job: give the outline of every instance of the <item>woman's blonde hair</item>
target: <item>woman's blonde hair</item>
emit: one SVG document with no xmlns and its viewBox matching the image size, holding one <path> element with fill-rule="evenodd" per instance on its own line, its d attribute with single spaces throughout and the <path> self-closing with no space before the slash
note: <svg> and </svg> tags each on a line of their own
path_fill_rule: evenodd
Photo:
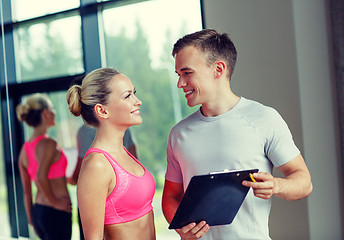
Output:
<svg viewBox="0 0 344 240">
<path fill-rule="evenodd" d="M 75 116 L 79 116 L 81 115 L 85 123 L 98 128 L 99 122 L 94 111 L 94 106 L 99 103 L 105 105 L 108 103 L 108 97 L 112 90 L 109 88 L 109 84 L 114 76 L 115 76 L 121 73 L 116 70 L 111 68 L 99 68 L 89 73 L 83 80 L 81 85 L 76 84 L 70 87 L 67 93 L 66 98 L 69 108 L 70 112 Z"/>
<path fill-rule="evenodd" d="M 41 124 L 42 119 L 42 115 L 41 114 L 44 109 L 47 109 L 52 108 L 52 104 L 49 98 L 46 94 L 38 93 L 30 95 L 24 102 L 23 102 L 19 104 L 16 108 L 17 117 L 20 121 L 25 122 L 31 127 L 35 127 Z"/>
</svg>

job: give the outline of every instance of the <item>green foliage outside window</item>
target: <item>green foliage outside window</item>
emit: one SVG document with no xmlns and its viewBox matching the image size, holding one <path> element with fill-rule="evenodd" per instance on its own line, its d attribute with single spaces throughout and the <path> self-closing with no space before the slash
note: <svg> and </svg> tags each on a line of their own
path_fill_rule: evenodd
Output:
<svg viewBox="0 0 344 240">
<path fill-rule="evenodd" d="M 109 35 L 105 38 L 106 46 L 107 66 L 112 67 L 117 69 L 129 77 L 134 84 L 137 91 L 137 96 L 143 103 L 141 110 L 143 121 L 141 125 L 132 127 L 132 131 L 136 139 L 140 161 L 150 170 L 156 180 L 157 188 L 160 189 L 163 187 L 163 177 L 166 166 L 166 145 L 170 129 L 176 122 L 174 108 L 176 104 L 180 105 L 181 116 L 184 116 L 196 110 L 190 108 L 185 104 L 185 100 L 180 89 L 178 99 L 173 101 L 172 92 L 177 90 L 177 76 L 174 72 L 174 60 L 171 54 L 172 42 L 175 41 L 168 38 L 171 42 L 165 44 L 165 46 L 161 61 L 163 67 L 153 68 L 151 62 L 150 55 L 150 47 L 140 24 L 137 21 L 137 29 L 135 37 L 131 38 L 126 37 L 125 30 L 121 31 L 120 34 L 115 36 Z M 38 47 L 30 50 L 30 52 L 37 52 L 36 56 L 23 56 L 27 61 L 21 65 L 21 70 L 27 80 L 37 76 L 37 70 L 42 71 L 49 71 L 55 68 L 54 72 L 63 72 L 62 68 L 66 67 L 70 68 L 77 59 L 72 55 L 65 55 L 66 48 L 63 44 L 64 41 L 58 39 L 56 35 L 54 39 L 48 33 L 42 36 L 47 38 L 47 43 L 53 39 L 50 50 L 42 52 Z M 49 94 L 57 111 L 56 122 L 56 126 L 50 130 L 50 134 L 55 137 L 60 145 L 66 148 L 76 147 L 76 132 L 81 123 L 80 118 L 76 118 L 70 114 L 63 94 Z M 22 40 L 23 44 L 30 46 L 30 38 Z M 27 127 L 25 136 L 29 136 L 30 130 Z M 77 63 L 74 68 L 80 68 Z M 54 60 L 52 62 L 46 59 Z M 168 37 L 168 31 L 166 33 Z"/>
</svg>

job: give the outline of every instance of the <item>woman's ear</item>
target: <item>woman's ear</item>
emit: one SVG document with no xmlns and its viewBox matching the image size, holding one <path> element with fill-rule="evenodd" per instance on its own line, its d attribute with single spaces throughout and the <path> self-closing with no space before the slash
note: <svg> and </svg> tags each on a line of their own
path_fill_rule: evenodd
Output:
<svg viewBox="0 0 344 240">
<path fill-rule="evenodd" d="M 45 108 L 43 109 L 41 115 L 42 113 L 42 118 L 47 119 L 49 117 L 48 112 L 49 111 Z"/>
<path fill-rule="evenodd" d="M 101 104 L 97 104 L 94 106 L 94 110 L 97 115 L 101 118 L 106 119 L 108 118 L 108 112 L 106 108 L 106 107 Z"/>
</svg>

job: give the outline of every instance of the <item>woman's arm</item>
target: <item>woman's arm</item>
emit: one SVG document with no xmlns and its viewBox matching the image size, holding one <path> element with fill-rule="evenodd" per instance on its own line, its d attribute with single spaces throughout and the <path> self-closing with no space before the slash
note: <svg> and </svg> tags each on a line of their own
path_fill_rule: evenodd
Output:
<svg viewBox="0 0 344 240">
<path fill-rule="evenodd" d="M 29 224 L 32 225 L 32 218 L 31 214 L 32 204 L 32 195 L 31 178 L 30 178 L 24 163 L 27 162 L 27 157 L 23 147 L 20 152 L 18 163 L 19 170 L 22 184 L 23 188 L 24 200 L 24 205 Z"/>
<path fill-rule="evenodd" d="M 107 159 L 102 154 L 96 153 L 90 153 L 84 160 L 81 167 L 77 187 L 77 195 L 78 203 L 85 239 L 103 239 L 105 209 L 106 198 L 113 189 L 115 185 L 115 175 L 111 166 Z"/>
</svg>

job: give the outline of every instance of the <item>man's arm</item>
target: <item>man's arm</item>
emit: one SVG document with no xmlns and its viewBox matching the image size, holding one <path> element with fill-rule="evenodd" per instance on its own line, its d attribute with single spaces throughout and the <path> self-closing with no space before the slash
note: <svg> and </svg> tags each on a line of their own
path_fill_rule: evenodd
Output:
<svg viewBox="0 0 344 240">
<path fill-rule="evenodd" d="M 166 180 L 165 181 L 165 182 L 162 199 L 162 209 L 165 217 L 168 223 L 171 223 L 172 220 L 179 205 L 184 193 L 183 188 L 183 184 L 181 183 L 176 183 Z"/>
<path fill-rule="evenodd" d="M 77 133 L 77 155 L 78 155 L 77 159 L 77 163 L 74 170 L 73 174 L 68 179 L 67 177 L 67 182 L 72 185 L 76 185 L 77 184 L 83 159 L 87 151 L 90 147 L 93 142 L 94 139 L 96 134 L 96 130 L 95 128 L 87 127 L 86 125 L 82 125 L 79 129 Z"/>
<path fill-rule="evenodd" d="M 80 171 L 83 158 L 82 157 L 78 157 L 77 159 L 77 163 L 74 170 L 73 174 L 68 179 L 67 177 L 67 182 L 72 185 L 76 185 L 77 184 Z"/>
<path fill-rule="evenodd" d="M 165 182 L 162 200 L 162 209 L 165 217 L 169 224 L 171 222 L 177 209 L 184 194 L 183 185 L 182 183 L 176 183 L 166 180 Z M 204 220 L 196 225 L 196 223 L 192 223 L 180 229 L 176 229 L 177 233 L 179 234 L 182 239 L 198 239 L 204 236 L 204 235 L 209 229 L 208 225 Z"/>
<path fill-rule="evenodd" d="M 243 185 L 253 188 L 254 194 L 257 197 L 264 199 L 269 199 L 273 195 L 274 195 L 286 200 L 296 200 L 304 198 L 309 196 L 313 188 L 309 171 L 307 167 L 301 154 L 295 158 L 287 163 L 277 168 L 284 174 L 285 178 L 281 178 L 273 177 L 271 174 L 262 172 L 253 174 L 253 175 L 257 182 L 243 181 Z"/>
</svg>

